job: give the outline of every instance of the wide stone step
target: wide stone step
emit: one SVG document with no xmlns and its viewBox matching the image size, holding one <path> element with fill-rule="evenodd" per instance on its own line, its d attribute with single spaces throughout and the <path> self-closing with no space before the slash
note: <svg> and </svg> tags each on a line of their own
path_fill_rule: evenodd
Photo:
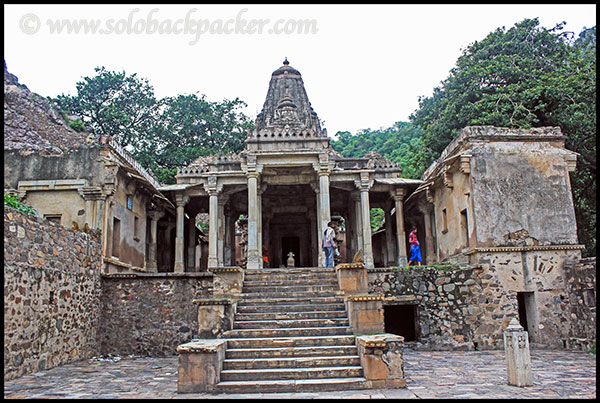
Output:
<svg viewBox="0 0 600 403">
<path fill-rule="evenodd" d="M 249 269 L 245 271 L 246 276 L 265 275 L 277 275 L 281 274 L 285 275 L 287 274 L 292 275 L 321 274 L 336 274 L 335 268 L 327 268 L 305 267 L 294 267 L 292 268 L 275 268 L 253 269 Z"/>
<path fill-rule="evenodd" d="M 284 304 L 272 304 L 268 305 L 260 303 L 249 305 L 245 305 L 238 303 L 237 312 L 239 314 L 277 313 L 276 314 L 296 312 L 303 313 L 307 312 L 324 311 L 330 312 L 331 311 L 340 311 L 345 310 L 345 304 L 338 302 L 332 302 L 330 303 L 298 304 L 294 305 Z"/>
<path fill-rule="evenodd" d="M 320 328 L 325 327 L 338 327 L 349 326 L 349 322 L 348 318 L 320 318 L 316 319 L 309 319 L 277 320 L 262 320 L 234 321 L 233 329 L 264 329 L 287 328 L 311 328 L 316 327 Z"/>
<path fill-rule="evenodd" d="M 255 337 L 259 338 L 274 337 L 315 336 L 338 335 L 347 335 L 352 334 L 352 329 L 348 326 L 332 327 L 312 327 L 290 328 L 249 329 L 235 329 L 224 332 L 223 337 L 226 338 L 250 338 Z"/>
<path fill-rule="evenodd" d="M 286 294 L 295 293 L 309 293 L 313 294 L 316 292 L 326 292 L 333 294 L 340 289 L 337 284 L 329 285 L 322 285 L 279 285 L 257 286 L 248 286 L 244 285 L 242 290 L 244 295 L 256 293 L 260 293 L 261 295 L 277 293 L 282 293 Z"/>
<path fill-rule="evenodd" d="M 335 295 L 336 290 L 314 291 L 286 291 L 282 290 L 278 291 L 268 291 L 253 293 L 255 292 L 246 292 L 243 290 L 239 297 L 245 301 L 251 301 L 255 299 L 281 299 L 286 298 L 303 299 L 309 299 L 312 297 L 329 297 Z"/>
<path fill-rule="evenodd" d="M 221 382 L 216 385 L 215 393 L 254 393 L 297 392 L 313 392 L 328 391 L 349 390 L 368 389 L 370 385 L 369 381 L 362 377 L 355 377 L 353 378 L 336 378 L 314 379 L 280 380 L 263 380 L 241 381 L 231 381 Z"/>
<path fill-rule="evenodd" d="M 320 356 L 298 357 L 255 358 L 227 359 L 223 360 L 223 370 L 229 370 L 258 369 L 281 368 L 303 368 L 324 367 L 347 366 L 360 366 L 360 357 L 357 355 L 352 355 L 348 356 Z"/>
<path fill-rule="evenodd" d="M 342 334 L 340 335 L 306 336 L 274 337 L 237 337 L 229 336 L 227 342 L 227 349 L 249 349 L 285 348 L 298 347 L 329 346 L 351 346 L 355 344 L 355 336 L 352 334 Z"/>
<path fill-rule="evenodd" d="M 344 299 L 343 296 L 334 296 L 330 294 L 327 296 L 312 296 L 308 295 L 298 296 L 288 296 L 270 297 L 263 295 L 258 295 L 253 298 L 248 298 L 242 299 L 238 302 L 238 306 L 258 305 L 262 304 L 269 305 L 298 305 L 296 304 L 306 305 L 330 303 L 344 303 Z"/>
<path fill-rule="evenodd" d="M 336 378 L 349 377 L 363 377 L 363 370 L 361 366 L 335 366 L 333 367 L 301 368 L 275 368 L 257 369 L 235 370 L 221 370 L 221 381 L 269 380 L 298 379 Z"/>
<path fill-rule="evenodd" d="M 275 320 L 290 320 L 313 319 L 345 318 L 347 318 L 347 312 L 344 310 L 339 310 L 335 311 L 312 311 L 306 312 L 302 311 L 298 312 L 270 312 L 248 313 L 237 313 L 235 316 L 235 321 L 252 321 Z"/>
<path fill-rule="evenodd" d="M 315 356 L 319 357 L 328 356 L 348 356 L 357 355 L 357 347 L 354 345 L 334 345 L 330 346 L 301 346 L 281 347 L 259 348 L 246 348 L 232 349 L 228 348 L 225 353 L 226 359 L 237 359 L 250 358 L 254 359 L 269 358 L 294 357 L 310 357 Z"/>
<path fill-rule="evenodd" d="M 257 286 L 276 286 L 299 285 L 328 285 L 337 286 L 338 284 L 337 278 L 317 279 L 310 277 L 304 278 L 277 279 L 270 278 L 263 280 L 249 280 L 246 278 L 243 283 L 243 287 L 250 286 L 252 287 Z"/>
</svg>

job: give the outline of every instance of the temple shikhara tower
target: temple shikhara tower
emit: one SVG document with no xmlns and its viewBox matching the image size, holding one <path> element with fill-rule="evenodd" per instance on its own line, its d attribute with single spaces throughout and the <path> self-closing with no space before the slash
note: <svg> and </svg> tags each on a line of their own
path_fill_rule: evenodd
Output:
<svg viewBox="0 0 600 403">
<path fill-rule="evenodd" d="M 285 267 L 288 254 L 292 251 L 298 267 L 324 267 L 324 255 L 320 246 L 321 236 L 329 221 L 336 219 L 345 235 L 343 246 L 345 259 L 351 258 L 360 250 L 367 267 L 374 268 L 374 259 L 370 221 L 370 207 L 382 207 L 387 211 L 384 265 L 402 265 L 406 263 L 405 229 L 402 204 L 404 196 L 414 190 L 422 181 L 402 178 L 399 166 L 374 153 L 363 158 L 344 158 L 332 149 L 327 132 L 310 103 L 301 74 L 286 61 L 272 73 L 263 109 L 256 118 L 255 129 L 247 136 L 245 150 L 239 155 L 207 159 L 203 158 L 180 170 L 177 176 L 177 184 L 161 188 L 177 205 L 178 219 L 175 258 L 175 271 L 185 271 L 185 246 L 184 216 L 193 217 L 202 212 L 209 213 L 208 269 L 223 266 L 235 265 L 235 222 L 242 215 L 247 216 L 247 253 L 243 258 L 249 269 L 262 268 L 264 255 L 268 255 L 270 267 Z M 395 207 L 394 221 L 389 213 Z M 188 256 L 189 264 L 194 261 Z"/>
</svg>

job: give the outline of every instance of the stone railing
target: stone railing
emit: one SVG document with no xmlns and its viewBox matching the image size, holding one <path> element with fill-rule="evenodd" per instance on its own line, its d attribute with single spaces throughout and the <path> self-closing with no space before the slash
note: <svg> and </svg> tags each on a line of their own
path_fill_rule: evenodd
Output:
<svg viewBox="0 0 600 403">
<path fill-rule="evenodd" d="M 132 166 L 151 184 L 157 189 L 161 186 L 156 177 L 155 177 L 144 168 L 122 147 L 112 139 L 108 141 L 108 144 L 118 155 L 124 159 Z"/>
</svg>

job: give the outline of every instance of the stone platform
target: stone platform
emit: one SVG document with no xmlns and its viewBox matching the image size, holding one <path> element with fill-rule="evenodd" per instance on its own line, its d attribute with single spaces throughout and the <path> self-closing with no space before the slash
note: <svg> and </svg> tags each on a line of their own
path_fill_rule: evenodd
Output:
<svg viewBox="0 0 600 403">
<path fill-rule="evenodd" d="M 348 390 L 329 392 L 259 393 L 212 394 L 203 393 L 181 394 L 176 393 L 178 357 L 160 358 L 125 358 L 117 362 L 93 360 L 86 360 L 31 374 L 4 383 L 4 398 L 103 398 L 178 399 L 285 398 L 430 398 L 434 399 L 451 398 L 475 399 L 480 398 L 524 398 L 541 399 L 571 398 L 596 399 L 596 357 L 588 353 L 532 350 L 533 387 L 518 387 L 508 385 L 504 351 L 438 352 L 413 351 L 405 349 L 403 353 L 407 389 Z"/>
</svg>

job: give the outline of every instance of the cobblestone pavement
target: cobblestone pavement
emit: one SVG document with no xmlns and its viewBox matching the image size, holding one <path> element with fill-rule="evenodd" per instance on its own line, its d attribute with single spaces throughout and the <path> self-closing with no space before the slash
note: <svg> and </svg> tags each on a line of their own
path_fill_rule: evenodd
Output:
<svg viewBox="0 0 600 403">
<path fill-rule="evenodd" d="M 553 351 L 531 351 L 534 386 L 522 388 L 508 385 L 504 351 L 454 352 L 428 352 L 404 350 L 407 388 L 309 393 L 283 393 L 210 395 L 206 394 L 177 394 L 177 357 L 163 358 L 125 358 L 117 362 L 93 360 L 86 360 L 31 374 L 6 382 L 4 388 L 4 398 L 235 398 L 418 398 L 467 398 L 596 398 L 596 357 L 588 353 Z"/>
</svg>

